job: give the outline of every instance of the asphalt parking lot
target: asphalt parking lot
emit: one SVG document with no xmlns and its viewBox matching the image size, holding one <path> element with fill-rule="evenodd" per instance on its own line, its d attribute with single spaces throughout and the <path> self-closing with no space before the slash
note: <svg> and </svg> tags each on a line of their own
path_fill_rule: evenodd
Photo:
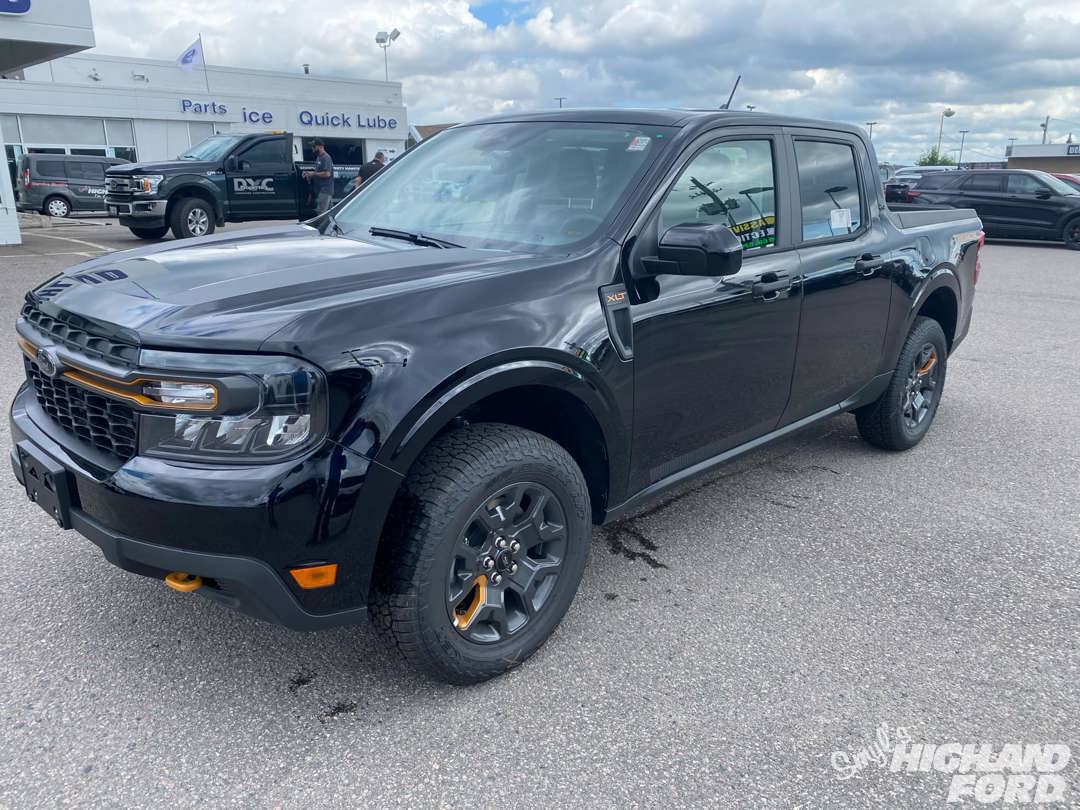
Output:
<svg viewBox="0 0 1080 810">
<path fill-rule="evenodd" d="M 1071 806 L 1080 806 L 1080 253 L 1051 245 L 992 243 L 985 248 L 972 332 L 950 361 L 945 397 L 927 441 L 904 455 L 876 451 L 858 439 L 852 417 L 840 416 L 740 460 L 621 524 L 597 532 L 581 591 L 557 634 L 529 663 L 506 677 L 472 688 L 445 687 L 421 679 L 361 627 L 303 635 L 258 622 L 113 568 L 87 540 L 57 530 L 5 469 L 0 475 L 0 736 L 0 807 L 27 808 L 63 805 L 261 807 L 625 807 L 630 806 L 839 808 L 944 806 L 950 778 L 941 772 L 898 774 L 871 763 L 853 778 L 841 779 L 832 756 L 871 745 L 882 722 L 922 743 L 1066 743 L 1074 759 L 1062 770 Z M 24 247 L 0 249 L 0 320 L 13 323 L 25 290 L 83 257 L 140 243 L 116 225 L 74 225 L 27 232 Z M 0 362 L 4 410 L 24 374 L 11 331 Z"/>
</svg>

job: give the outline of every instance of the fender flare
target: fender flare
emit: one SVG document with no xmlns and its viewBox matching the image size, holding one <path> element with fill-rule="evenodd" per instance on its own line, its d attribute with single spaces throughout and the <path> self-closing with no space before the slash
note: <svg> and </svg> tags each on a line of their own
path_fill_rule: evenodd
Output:
<svg viewBox="0 0 1080 810">
<path fill-rule="evenodd" d="M 551 358 L 532 357 L 519 359 L 494 358 L 494 363 L 479 369 L 473 367 L 464 374 L 455 375 L 445 380 L 415 406 L 391 433 L 374 460 L 404 475 L 428 443 L 462 411 L 492 394 L 525 386 L 539 386 L 560 390 L 572 396 L 586 408 L 599 426 L 608 452 L 609 474 L 612 457 L 625 453 L 628 446 L 615 397 L 606 387 L 599 384 L 597 372 L 563 353 L 550 351 Z"/>
<path fill-rule="evenodd" d="M 942 262 L 935 267 L 921 284 L 916 293 L 911 300 L 911 305 L 906 315 L 904 334 L 909 332 L 920 310 L 932 294 L 943 287 L 948 289 L 952 292 L 956 302 L 958 319 L 962 304 L 962 297 L 960 284 L 956 274 L 956 269 L 954 265 L 948 262 Z"/>
<path fill-rule="evenodd" d="M 187 175 L 175 179 L 175 188 L 171 183 L 167 198 L 169 212 L 181 196 L 189 196 L 182 193 L 192 189 L 202 192 L 199 196 L 208 197 L 213 206 L 216 220 L 220 223 L 224 216 L 223 202 L 220 198 L 220 190 L 206 179 Z"/>
</svg>

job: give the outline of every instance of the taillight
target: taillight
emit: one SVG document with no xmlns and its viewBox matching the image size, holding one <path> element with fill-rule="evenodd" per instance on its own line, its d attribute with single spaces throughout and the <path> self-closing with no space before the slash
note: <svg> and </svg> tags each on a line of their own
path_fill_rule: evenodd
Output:
<svg viewBox="0 0 1080 810">
<path fill-rule="evenodd" d="M 30 172 L 29 168 L 23 170 L 23 183 L 24 189 L 29 189 L 31 186 L 30 176 Z"/>
<path fill-rule="evenodd" d="M 985 231 L 979 230 L 976 250 L 976 260 L 973 278 L 973 286 L 977 285 L 981 272 L 981 250 L 985 243 Z"/>
</svg>

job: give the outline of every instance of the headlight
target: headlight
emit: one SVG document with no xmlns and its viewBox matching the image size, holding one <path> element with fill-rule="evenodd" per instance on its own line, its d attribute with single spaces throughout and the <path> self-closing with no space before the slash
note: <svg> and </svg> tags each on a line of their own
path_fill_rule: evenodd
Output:
<svg viewBox="0 0 1080 810">
<path fill-rule="evenodd" d="M 149 456 L 222 463 L 255 463 L 276 461 L 299 454 L 322 440 L 326 429 L 326 383 L 318 369 L 291 358 L 229 357 L 206 355 L 203 361 L 219 367 L 234 365 L 245 368 L 245 372 L 220 374 L 212 380 L 178 380 L 164 379 L 143 382 L 143 396 L 169 408 L 173 413 L 140 413 L 140 453 Z M 213 413 L 207 413 L 207 405 L 212 402 Z"/>
<path fill-rule="evenodd" d="M 162 175 L 136 175 L 132 177 L 132 186 L 135 193 L 156 193 L 158 187 L 164 178 Z"/>
</svg>

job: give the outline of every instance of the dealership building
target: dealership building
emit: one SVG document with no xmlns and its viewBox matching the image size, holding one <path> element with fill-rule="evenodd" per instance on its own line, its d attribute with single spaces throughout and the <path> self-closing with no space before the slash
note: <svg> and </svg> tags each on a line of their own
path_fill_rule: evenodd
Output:
<svg viewBox="0 0 1080 810">
<path fill-rule="evenodd" d="M 8 169 L 0 179 L 0 244 L 18 241 L 11 186 L 19 156 L 28 153 L 107 156 L 142 161 L 170 160 L 207 136 L 221 132 L 291 131 L 302 138 L 305 157 L 310 157 L 310 141 L 317 137 L 323 138 L 339 172 L 352 173 L 379 150 L 391 159 L 404 150 L 409 128 L 400 83 L 348 79 L 310 74 L 300 68 L 294 73 L 199 65 L 184 71 L 175 61 L 139 59 L 76 53 L 95 46 L 88 0 L 0 0 L 0 121 L 0 131 Z"/>
</svg>

